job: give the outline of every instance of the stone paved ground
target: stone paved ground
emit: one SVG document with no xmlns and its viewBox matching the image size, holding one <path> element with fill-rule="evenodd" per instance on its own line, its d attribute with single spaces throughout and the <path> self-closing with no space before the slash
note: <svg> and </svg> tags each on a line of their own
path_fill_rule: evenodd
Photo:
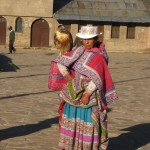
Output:
<svg viewBox="0 0 150 150">
<path fill-rule="evenodd" d="M 54 92 L 47 89 L 47 83 L 49 68 L 49 62 L 57 56 L 56 51 L 44 49 L 45 50 L 37 49 L 18 49 L 16 54 L 8 54 L 6 49 L 0 48 L 0 66 L 1 70 L 0 75 L 0 150 L 53 150 L 57 149 L 57 144 L 59 136 L 58 131 L 58 119 L 57 108 L 59 103 L 58 92 Z M 109 125 L 109 135 L 110 139 L 109 150 L 150 150 L 150 97 L 150 54 L 126 53 L 109 53 L 110 59 L 109 67 L 116 86 L 119 97 L 119 101 L 110 106 L 108 115 Z M 6 65 L 6 61 L 10 61 L 9 65 Z M 3 65 L 1 64 L 3 59 Z"/>
</svg>

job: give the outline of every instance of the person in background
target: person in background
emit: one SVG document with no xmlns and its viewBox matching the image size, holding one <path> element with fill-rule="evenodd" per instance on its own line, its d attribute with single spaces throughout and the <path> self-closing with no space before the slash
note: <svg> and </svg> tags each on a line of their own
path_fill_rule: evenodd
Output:
<svg viewBox="0 0 150 150">
<path fill-rule="evenodd" d="M 49 78 L 49 89 L 56 90 L 60 90 L 60 98 L 64 103 L 62 113 L 60 129 L 59 150 L 106 150 L 108 143 L 107 120 L 107 109 L 110 104 L 118 99 L 112 79 L 109 71 L 108 66 L 103 56 L 99 52 L 99 48 L 94 47 L 98 37 L 98 27 L 90 26 L 81 26 L 81 32 L 75 35 L 82 40 L 82 45 L 58 57 L 51 62 Z"/>
<path fill-rule="evenodd" d="M 103 33 L 101 32 L 100 31 L 97 42 L 95 43 L 95 47 L 99 48 L 99 51 L 101 55 L 103 55 L 108 65 L 109 60 L 109 57 L 107 52 L 105 48 L 105 45 L 103 41 Z"/>
<path fill-rule="evenodd" d="M 15 32 L 12 27 L 11 25 L 8 29 L 10 31 L 9 36 L 9 53 L 10 55 L 13 51 L 15 54 L 16 50 L 14 47 L 15 37 Z"/>
</svg>

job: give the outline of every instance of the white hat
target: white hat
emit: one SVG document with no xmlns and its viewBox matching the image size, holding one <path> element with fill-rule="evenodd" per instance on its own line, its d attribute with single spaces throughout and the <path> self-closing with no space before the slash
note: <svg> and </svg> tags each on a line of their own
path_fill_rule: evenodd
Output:
<svg viewBox="0 0 150 150">
<path fill-rule="evenodd" d="M 93 26 L 89 25 L 87 26 L 82 26 L 80 32 L 76 34 L 76 36 L 82 39 L 89 39 L 95 37 L 99 35 L 98 31 L 98 27 L 97 26 Z"/>
</svg>

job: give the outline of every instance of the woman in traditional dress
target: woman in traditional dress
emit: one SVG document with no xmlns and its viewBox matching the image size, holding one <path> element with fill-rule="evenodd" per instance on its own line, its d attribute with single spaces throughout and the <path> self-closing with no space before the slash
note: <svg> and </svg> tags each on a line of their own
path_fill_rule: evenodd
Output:
<svg viewBox="0 0 150 150">
<path fill-rule="evenodd" d="M 82 40 L 83 45 L 63 55 L 58 57 L 51 62 L 49 78 L 49 88 L 55 90 L 60 90 L 60 95 L 61 103 L 62 113 L 60 130 L 59 147 L 60 150 L 106 150 L 108 144 L 107 121 L 107 109 L 109 104 L 118 99 L 112 79 L 109 71 L 108 66 L 103 56 L 99 53 L 99 49 L 94 47 L 95 42 L 97 41 L 98 31 L 98 27 L 90 26 L 81 26 L 81 32 L 76 35 L 78 37 Z"/>
</svg>

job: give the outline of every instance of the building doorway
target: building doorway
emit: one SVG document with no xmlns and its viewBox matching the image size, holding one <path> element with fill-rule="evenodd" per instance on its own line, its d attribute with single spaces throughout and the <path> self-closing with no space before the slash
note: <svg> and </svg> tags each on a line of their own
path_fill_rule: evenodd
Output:
<svg viewBox="0 0 150 150">
<path fill-rule="evenodd" d="M 38 19 L 40 20 L 36 20 L 32 25 L 31 30 L 31 47 L 49 47 L 49 26 L 46 20 L 42 19 Z"/>
<path fill-rule="evenodd" d="M 0 17 L 0 45 L 5 45 L 6 43 L 6 19 L 2 17 Z"/>
</svg>

